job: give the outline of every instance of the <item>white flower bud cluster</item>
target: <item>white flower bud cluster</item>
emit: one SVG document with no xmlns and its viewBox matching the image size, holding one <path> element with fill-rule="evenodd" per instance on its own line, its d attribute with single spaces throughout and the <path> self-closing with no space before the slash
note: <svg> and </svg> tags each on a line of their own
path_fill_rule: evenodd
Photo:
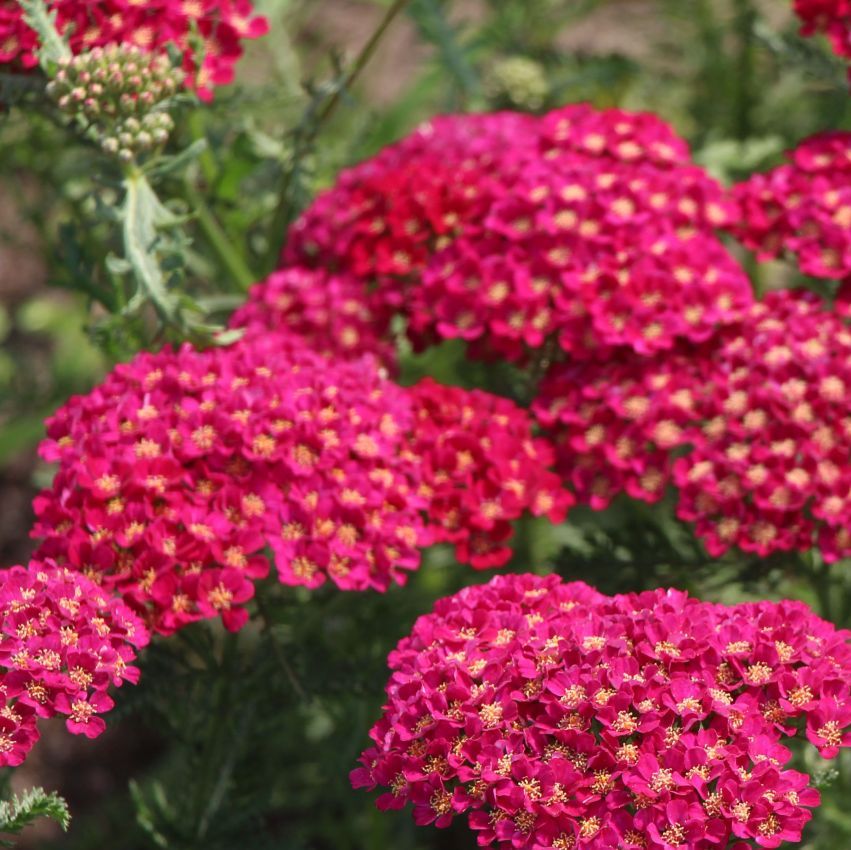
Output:
<svg viewBox="0 0 851 850">
<path fill-rule="evenodd" d="M 173 120 L 162 106 L 180 90 L 183 82 L 183 73 L 172 65 L 166 55 L 149 55 L 133 45 L 112 44 L 73 57 L 63 62 L 48 88 L 48 93 L 62 111 L 74 118 L 81 119 L 105 152 L 130 163 L 142 154 L 164 146 L 174 126 Z"/>
</svg>

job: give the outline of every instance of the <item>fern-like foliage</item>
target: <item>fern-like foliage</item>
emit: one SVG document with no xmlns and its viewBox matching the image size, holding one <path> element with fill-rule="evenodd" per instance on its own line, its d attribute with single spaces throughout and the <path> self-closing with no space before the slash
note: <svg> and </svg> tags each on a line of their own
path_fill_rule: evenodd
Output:
<svg viewBox="0 0 851 850">
<path fill-rule="evenodd" d="M 66 832 L 70 822 L 70 815 L 66 801 L 56 793 L 49 793 L 38 787 L 29 789 L 19 796 L 14 796 L 9 800 L 0 802 L 0 835 L 16 835 L 39 818 L 46 817 L 56 821 Z M 0 847 L 14 847 L 14 842 L 7 838 L 0 838 Z"/>
</svg>

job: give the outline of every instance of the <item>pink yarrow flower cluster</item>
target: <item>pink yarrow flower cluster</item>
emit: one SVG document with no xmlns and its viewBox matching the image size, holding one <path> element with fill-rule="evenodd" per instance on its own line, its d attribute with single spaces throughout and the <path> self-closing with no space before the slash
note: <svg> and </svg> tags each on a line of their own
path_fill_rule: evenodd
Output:
<svg viewBox="0 0 851 850">
<path fill-rule="evenodd" d="M 347 359 L 369 354 L 388 367 L 395 367 L 395 351 L 388 341 L 390 316 L 369 298 L 361 281 L 349 275 L 328 273 L 322 270 L 293 267 L 275 272 L 249 290 L 247 302 L 235 312 L 230 321 L 230 328 L 245 328 L 247 336 L 270 331 L 295 335 L 302 339 L 308 347 L 328 357 Z"/>
<path fill-rule="evenodd" d="M 836 131 L 815 136 L 802 142 L 790 153 L 789 162 L 763 174 L 756 174 L 736 187 L 733 195 L 741 210 L 734 231 L 746 246 L 757 252 L 761 260 L 786 254 L 796 258 L 802 272 L 812 276 L 840 280 L 851 280 L 851 132 Z"/>
<path fill-rule="evenodd" d="M 330 579 L 343 590 L 385 590 L 420 565 L 420 547 L 443 541 L 455 543 L 459 560 L 479 568 L 503 564 L 510 555 L 511 522 L 527 511 L 561 521 L 572 499 L 552 470 L 553 448 L 533 436 L 531 416 L 510 401 L 482 392 L 443 387 L 429 380 L 406 390 L 388 380 L 372 358 L 330 360 L 304 347 L 304 339 L 254 330 L 234 346 L 198 351 L 190 346 L 143 355 L 118 368 L 89 395 L 74 398 L 50 420 L 41 456 L 59 466 L 53 484 L 34 501 L 41 556 L 54 558 L 119 594 L 161 633 L 170 633 L 195 620 L 220 616 L 228 629 L 237 630 L 245 624 L 254 581 L 269 574 L 269 549 L 282 583 L 314 588 Z"/>
<path fill-rule="evenodd" d="M 677 516 L 692 523 L 711 555 L 718 556 L 733 546 L 763 556 L 779 551 L 807 551 L 817 544 L 828 562 L 851 555 L 851 536 L 847 529 L 851 483 L 851 407 L 847 401 L 851 378 L 851 332 L 838 314 L 828 309 L 817 296 L 801 291 L 778 291 L 751 309 L 744 321 L 719 333 L 711 342 L 662 355 L 613 364 L 588 362 L 555 365 L 543 382 L 533 410 L 557 449 L 556 469 L 571 482 L 579 501 L 603 510 L 619 492 L 649 502 L 658 501 L 671 483 L 678 488 Z"/>
<path fill-rule="evenodd" d="M 47 6 L 55 12 L 58 31 L 67 36 L 74 55 L 115 43 L 131 44 L 146 51 L 163 52 L 169 44 L 175 44 L 184 54 L 184 67 L 189 73 L 188 79 L 203 98 L 211 98 L 213 87 L 232 82 L 235 64 L 242 55 L 242 40 L 260 37 L 268 31 L 268 20 L 254 14 L 253 4 L 248 0 L 157 0 L 142 3 L 131 0 L 100 0 L 96 3 L 77 0 L 48 0 Z M 28 69 L 37 65 L 38 35 L 24 23 L 22 9 L 15 0 L 1 0 L 0 5 L 0 63 Z M 195 56 L 196 46 L 193 42 L 197 32 L 200 43 L 197 47 L 201 57 Z M 197 59 L 203 57 L 200 67 L 196 67 Z"/>
<path fill-rule="evenodd" d="M 375 157 L 342 172 L 332 188 L 320 194 L 291 229 L 283 258 L 286 264 L 327 266 L 333 271 L 345 271 L 385 286 L 400 299 L 400 281 L 413 282 L 426 266 L 432 253 L 480 218 L 495 194 L 504 192 L 505 166 L 515 156 L 519 165 L 535 145 L 534 118 L 520 113 L 498 113 L 438 117 L 420 126 L 414 133 L 380 151 Z"/>
<path fill-rule="evenodd" d="M 455 544 L 457 560 L 481 569 L 504 565 L 513 553 L 508 543 L 513 535 L 512 521 L 528 511 L 537 516 L 545 516 L 555 523 L 562 522 L 573 499 L 551 468 L 555 456 L 552 447 L 544 440 L 533 436 L 533 421 L 528 412 L 509 400 L 482 391 L 443 386 L 428 378 L 410 389 L 415 424 L 410 449 L 421 465 L 419 494 L 426 500 L 426 543 L 449 542 Z"/>
<path fill-rule="evenodd" d="M 293 228 L 284 260 L 292 264 L 313 264 L 353 274 L 376 291 L 372 295 L 405 314 L 411 338 L 419 348 L 445 338 L 465 338 L 475 354 L 520 360 L 552 339 L 573 356 L 625 345 L 641 353 L 670 348 L 677 339 L 704 340 L 716 327 L 735 320 L 752 301 L 747 278 L 711 231 L 731 220 L 733 211 L 720 186 L 699 168 L 689 163 L 687 146 L 655 115 L 567 106 L 539 120 L 507 114 L 444 117 L 341 176 L 337 185 L 318 199 Z M 468 145 L 459 149 L 458 140 L 466 134 Z M 510 145 L 504 139 L 509 128 L 514 130 Z"/>
<path fill-rule="evenodd" d="M 194 620 L 220 616 L 230 630 L 241 628 L 248 616 L 244 605 L 253 596 L 253 580 L 266 576 L 270 566 L 264 550 L 270 547 L 282 583 L 315 587 L 330 579 L 343 589 L 386 589 L 391 582 L 404 582 L 404 571 L 418 566 L 419 502 L 413 491 L 418 482 L 416 463 L 403 454 L 412 414 L 404 392 L 384 378 L 372 359 L 332 362 L 280 337 L 253 337 L 244 344 L 198 352 L 190 346 L 140 356 L 115 370 L 88 396 L 74 398 L 48 422 L 48 438 L 40 448 L 43 457 L 60 465 L 53 485 L 36 499 L 36 536 L 44 538 L 40 550 L 121 594 L 130 605 L 146 612 L 156 630 L 167 634 Z"/>
<path fill-rule="evenodd" d="M 654 850 L 773 847 L 798 839 L 820 797 L 807 775 L 790 769 L 788 743 L 804 729 L 808 740 L 828 759 L 851 744 L 851 652 L 848 637 L 798 602 L 757 602 L 729 607 L 699 602 L 676 590 L 607 597 L 582 584 L 563 584 L 556 576 L 506 575 L 437 602 L 434 612 L 420 618 L 388 659 L 392 671 L 382 716 L 370 734 L 374 742 L 351 777 L 354 787 L 383 788 L 379 809 L 400 809 L 411 803 L 416 823 L 446 827 L 457 815 L 466 815 L 480 845 L 525 850 L 609 850 L 613 847 Z"/>
<path fill-rule="evenodd" d="M 848 530 L 851 439 L 851 330 L 812 293 L 774 292 L 752 310 L 747 322 L 723 336 L 711 357 L 714 374 L 704 421 L 690 451 L 675 463 L 675 481 L 680 490 L 679 517 L 694 522 L 710 553 L 716 556 L 733 545 L 762 556 L 780 550 L 820 548 L 829 562 L 851 554 L 851 534 Z"/>
<path fill-rule="evenodd" d="M 33 561 L 26 567 L 19 566 L 0 571 L 0 696 L 0 766 L 20 765 L 38 738 L 37 720 L 64 714 L 69 732 L 95 738 L 106 728 L 101 715 L 114 705 L 107 693 L 109 686 L 138 681 L 139 670 L 130 665 L 139 649 L 149 640 L 141 621 L 126 605 L 110 596 L 75 570 L 59 567 L 49 561 Z"/>
</svg>

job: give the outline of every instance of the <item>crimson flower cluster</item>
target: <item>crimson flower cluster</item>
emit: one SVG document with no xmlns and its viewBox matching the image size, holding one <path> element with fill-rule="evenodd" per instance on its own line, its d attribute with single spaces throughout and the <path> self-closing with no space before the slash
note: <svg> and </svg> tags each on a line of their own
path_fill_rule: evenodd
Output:
<svg viewBox="0 0 851 850">
<path fill-rule="evenodd" d="M 802 142 L 789 156 L 790 161 L 766 173 L 756 174 L 735 188 L 734 197 L 741 210 L 733 232 L 751 249 L 757 251 L 761 260 L 787 254 L 796 257 L 801 270 L 807 275 L 838 280 L 851 280 L 851 132 L 836 131 L 817 135 Z"/>
<path fill-rule="evenodd" d="M 381 305 L 404 312 L 410 336 L 418 348 L 449 337 L 468 340 L 472 353 L 521 361 L 552 338 L 574 357 L 622 346 L 644 353 L 670 348 L 679 339 L 702 341 L 718 326 L 736 320 L 752 301 L 746 276 L 711 231 L 732 221 L 733 210 L 719 185 L 688 159 L 688 148 L 663 121 L 651 115 L 573 105 L 538 119 L 506 113 L 447 117 L 434 122 L 342 175 L 334 187 L 322 195 L 294 226 L 284 260 L 286 264 L 319 266 L 356 276 Z"/>
<path fill-rule="evenodd" d="M 679 517 L 692 521 L 713 556 L 733 546 L 763 555 L 780 550 L 807 550 L 817 543 L 828 561 L 851 555 L 851 535 L 847 527 L 851 473 L 848 462 L 851 439 L 851 330 L 813 294 L 784 291 L 771 294 L 752 310 L 747 323 L 725 335 L 710 356 L 714 373 L 700 433 L 693 438 L 693 450 L 676 462 L 674 478 L 680 492 Z"/>
<path fill-rule="evenodd" d="M 168 634 L 197 619 L 220 616 L 228 629 L 237 630 L 248 620 L 245 604 L 253 595 L 253 581 L 268 575 L 270 548 L 282 583 L 315 587 L 330 579 L 343 590 L 386 589 L 420 564 L 420 546 L 446 541 L 454 543 L 460 561 L 479 568 L 503 564 L 510 555 L 511 522 L 527 510 L 560 522 L 572 500 L 552 471 L 553 448 L 533 436 L 531 415 L 506 399 L 482 392 L 443 387 L 429 380 L 407 390 L 391 382 L 371 357 L 332 360 L 306 348 L 302 338 L 252 329 L 234 346 L 198 351 L 190 346 L 140 356 L 118 368 L 88 396 L 74 398 L 51 419 L 41 455 L 60 466 L 52 486 L 35 499 L 35 536 L 43 539 L 39 552 L 85 574 L 148 615 L 154 629 Z M 278 279 L 297 283 L 288 290 L 310 302 L 300 278 L 284 272 Z M 297 323 L 312 334 L 314 316 L 307 309 Z"/>
<path fill-rule="evenodd" d="M 155 628 L 165 634 L 200 618 L 221 616 L 228 629 L 239 629 L 248 617 L 244 604 L 253 594 L 252 580 L 266 575 L 270 565 L 262 550 L 270 546 L 282 583 L 315 587 L 330 579 L 343 589 L 385 588 L 418 565 L 419 503 L 413 491 L 418 483 L 416 463 L 403 454 L 404 437 L 411 429 L 410 407 L 402 390 L 383 378 L 372 359 L 332 362 L 280 337 L 256 337 L 231 347 L 197 351 L 190 346 L 143 355 L 118 368 L 88 396 L 74 398 L 51 419 L 41 455 L 60 464 L 53 486 L 37 498 L 35 536 L 45 538 L 40 550 L 122 594 L 132 606 L 147 611 Z"/>
<path fill-rule="evenodd" d="M 428 378 L 410 389 L 415 424 L 409 451 L 420 461 L 420 494 L 427 502 L 426 544 L 449 542 L 455 544 L 457 559 L 478 569 L 503 566 L 513 553 L 507 543 L 513 534 L 511 522 L 527 511 L 561 523 L 574 499 L 550 469 L 554 458 L 553 448 L 545 440 L 533 437 L 531 415 L 510 400 L 482 391 L 443 386 Z"/>
<path fill-rule="evenodd" d="M 303 340 L 305 345 L 327 357 L 349 359 L 366 354 L 372 355 L 381 363 L 389 367 L 395 366 L 395 351 L 388 341 L 390 316 L 377 310 L 377 304 L 369 299 L 361 282 L 350 275 L 328 273 L 322 270 L 293 267 L 275 272 L 263 281 L 251 287 L 246 303 L 235 312 L 230 322 L 230 328 L 245 328 L 247 336 L 270 331 L 294 335 Z"/>
<path fill-rule="evenodd" d="M 794 0 L 795 11 L 802 22 L 802 33 L 808 36 L 818 32 L 827 35 L 836 54 L 851 61 L 851 0 Z"/>
<path fill-rule="evenodd" d="M 56 13 L 56 22 L 60 33 L 67 34 L 72 52 L 76 54 L 111 44 L 127 44 L 152 52 L 163 52 L 168 44 L 175 44 L 184 54 L 184 68 L 191 73 L 188 79 L 205 99 L 211 98 L 213 87 L 232 82 L 235 64 L 242 55 L 242 40 L 260 37 L 268 31 L 266 18 L 255 16 L 251 0 L 157 0 L 142 3 L 132 0 L 99 0 L 95 3 L 76 0 L 48 0 L 47 6 Z M 37 34 L 26 25 L 20 5 L 12 0 L 0 3 L 0 64 L 9 63 L 28 70 L 37 64 Z M 196 32 L 201 41 L 197 51 L 204 58 L 199 69 L 195 67 L 195 46 L 192 42 Z"/>
<path fill-rule="evenodd" d="M 557 470 L 570 480 L 580 501 L 601 510 L 621 491 L 650 503 L 659 499 L 672 482 L 678 489 L 677 515 L 695 525 L 710 554 L 716 557 L 733 546 L 764 556 L 776 551 L 807 550 L 818 544 L 828 562 L 851 555 L 851 536 L 847 529 L 851 472 L 848 465 L 851 425 L 848 389 L 851 385 L 851 332 L 837 313 L 828 309 L 817 296 L 801 291 L 778 291 L 754 306 L 740 324 L 728 327 L 709 343 L 662 356 L 615 363 L 556 364 L 543 382 L 533 409 L 557 446 Z"/>
<path fill-rule="evenodd" d="M 674 589 L 607 598 L 584 584 L 563 584 L 556 576 L 506 575 L 437 602 L 434 612 L 420 618 L 388 659 L 392 670 L 382 717 L 370 733 L 374 742 L 351 777 L 354 786 L 387 789 L 377 801 L 380 809 L 399 809 L 412 802 L 415 822 L 446 827 L 456 815 L 465 814 L 481 845 L 534 850 L 608 850 L 613 847 L 657 850 L 765 847 L 798 840 L 820 797 L 807 776 L 786 767 L 792 754 L 785 744 L 803 729 L 810 742 L 828 759 L 851 744 L 851 648 L 848 637 L 798 602 L 756 602 L 728 607 L 697 601 Z"/>
<path fill-rule="evenodd" d="M 389 289 L 387 297 L 400 296 L 400 281 L 415 282 L 415 275 L 422 272 L 434 251 L 453 239 L 461 229 L 474 225 L 487 209 L 494 195 L 504 191 L 506 165 L 516 158 L 515 172 L 535 145 L 535 119 L 522 113 L 501 112 L 484 114 L 441 116 L 425 123 L 408 136 L 355 167 L 342 171 L 333 187 L 319 195 L 291 229 L 283 258 L 288 265 L 327 265 L 334 271 L 344 270 Z"/>
<path fill-rule="evenodd" d="M 28 567 L 13 567 L 0 572 L 0 696 L 0 766 L 20 765 L 38 738 L 37 719 L 64 715 L 69 732 L 97 737 L 106 727 L 100 716 L 114 705 L 106 690 L 112 685 L 138 681 L 139 670 L 131 665 L 137 650 L 149 640 L 141 621 L 124 603 L 111 597 L 75 570 L 60 567 L 49 561 L 32 561 Z"/>
</svg>

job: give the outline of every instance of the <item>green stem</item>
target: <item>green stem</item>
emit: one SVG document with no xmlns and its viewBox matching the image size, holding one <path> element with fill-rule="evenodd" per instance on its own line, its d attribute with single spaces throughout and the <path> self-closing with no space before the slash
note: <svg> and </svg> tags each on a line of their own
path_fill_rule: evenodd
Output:
<svg viewBox="0 0 851 850">
<path fill-rule="evenodd" d="M 263 597 L 263 585 L 258 585 L 255 598 L 259 615 L 263 625 L 262 629 L 264 634 L 269 638 L 275 656 L 290 684 L 300 700 L 307 703 L 310 697 L 289 661 L 283 649 L 272 633 L 273 619 Z"/>
<path fill-rule="evenodd" d="M 751 135 L 752 127 L 751 117 L 754 95 L 756 48 L 755 25 L 758 16 L 751 0 L 735 0 L 736 27 L 738 38 L 738 53 L 735 64 L 734 100 L 732 113 L 733 123 L 733 133 L 739 140 L 746 140 Z"/>
<path fill-rule="evenodd" d="M 207 144 L 198 159 L 204 179 L 208 185 L 214 185 L 218 175 L 218 168 L 215 157 L 209 145 Z M 206 141 L 205 118 L 206 113 L 202 110 L 194 110 L 188 120 L 189 128 L 194 142 Z"/>
<path fill-rule="evenodd" d="M 221 661 L 217 666 L 217 691 L 214 711 L 207 727 L 209 735 L 203 742 L 204 750 L 203 765 L 198 777 L 198 790 L 195 808 L 197 813 L 195 834 L 197 839 L 203 839 L 207 833 L 212 819 L 224 796 L 222 786 L 226 787 L 237 756 L 237 745 L 227 734 L 229 723 L 233 718 L 232 686 L 238 679 L 238 636 L 230 633 L 225 635 Z"/>
<path fill-rule="evenodd" d="M 198 190 L 188 179 L 185 183 L 186 197 L 194 212 L 196 220 L 208 244 L 216 254 L 238 290 L 244 292 L 257 280 L 257 276 L 253 273 L 244 258 L 230 240 L 227 234 Z"/>
<path fill-rule="evenodd" d="M 717 19 L 715 4 L 710 0 L 696 0 L 694 7 L 690 12 L 694 17 L 697 33 L 697 43 L 700 47 L 701 59 L 697 76 L 698 80 L 693 102 L 693 109 L 701 137 L 705 137 L 707 129 L 717 125 L 719 116 L 719 101 L 725 103 L 728 92 L 727 78 L 724 72 L 726 59 L 722 36 L 722 30 Z M 673 8 L 679 11 L 681 4 L 680 0 L 674 0 Z"/>
<path fill-rule="evenodd" d="M 409 0 L 394 0 L 377 27 L 352 64 L 347 74 L 313 116 L 304 121 L 296 133 L 292 161 L 289 167 L 284 167 L 277 195 L 277 202 L 270 227 L 266 265 L 270 270 L 276 265 L 285 233 L 294 216 L 294 206 L 290 197 L 293 181 L 301 166 L 301 161 L 340 102 L 343 92 L 349 90 L 360 75 L 374 54 L 382 38 L 398 15 L 403 11 Z"/>
</svg>

